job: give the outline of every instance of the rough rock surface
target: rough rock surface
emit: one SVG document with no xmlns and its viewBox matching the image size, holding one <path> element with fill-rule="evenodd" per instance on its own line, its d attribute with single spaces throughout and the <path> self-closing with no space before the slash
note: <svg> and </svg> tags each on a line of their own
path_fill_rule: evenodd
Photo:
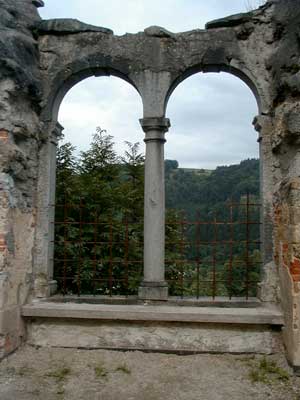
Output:
<svg viewBox="0 0 300 400">
<path fill-rule="evenodd" d="M 46 33 L 55 35 L 56 34 L 80 33 L 85 32 L 100 32 L 109 34 L 113 34 L 113 31 L 109 29 L 95 26 L 83 23 L 75 19 L 53 19 L 51 20 L 46 20 L 42 21 L 36 25 L 40 35 L 41 34 Z"/>
<path fill-rule="evenodd" d="M 126 400 L 160 400 L 168 398 L 176 400 L 267 400 L 298 400 L 300 392 L 300 378 L 292 378 L 288 367 L 283 357 L 269 357 L 265 359 L 259 356 L 204 355 L 186 356 L 179 356 L 163 354 L 149 354 L 138 352 L 87 351 L 70 349 L 37 349 L 26 347 L 0 364 L 0 384 L 1 400 L 57 400 L 61 399 L 70 400 Z M 278 369 L 278 373 L 264 372 L 272 366 Z M 261 361 L 267 368 L 260 368 Z"/>
<path fill-rule="evenodd" d="M 35 203 L 38 172 L 39 144 L 41 129 L 41 123 L 39 118 L 42 95 L 42 85 L 39 64 L 39 50 L 33 26 L 40 20 L 36 7 L 32 1 L 24 1 L 18 0 L 11 2 L 0 0 L 0 10 L 0 139 L 0 251 L 0 356 L 10 352 L 19 344 L 23 333 L 22 325 L 19 314 L 19 305 L 27 301 L 31 287 L 33 276 L 33 251 L 35 231 Z"/>
</svg>

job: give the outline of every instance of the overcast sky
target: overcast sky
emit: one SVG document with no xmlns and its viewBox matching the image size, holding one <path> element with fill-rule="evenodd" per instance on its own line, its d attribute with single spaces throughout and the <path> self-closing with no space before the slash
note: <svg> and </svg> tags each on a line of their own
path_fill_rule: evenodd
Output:
<svg viewBox="0 0 300 400">
<path fill-rule="evenodd" d="M 179 85 L 172 95 L 168 105 L 167 116 L 171 121 L 172 127 L 167 135 L 166 158 L 178 160 L 181 167 L 202 168 L 214 168 L 218 165 L 230 165 L 246 158 L 258 157 L 257 135 L 252 126 L 253 117 L 258 113 L 255 99 L 249 88 L 239 79 L 228 74 L 201 74 L 190 77 Z M 159 25 L 175 32 L 203 28 L 206 22 L 223 16 L 246 11 L 247 0 L 80 0 L 45 0 L 46 6 L 39 9 L 42 18 L 76 18 L 84 22 L 109 28 L 119 35 L 138 32 L 151 25 Z M 109 134 L 113 135 L 117 150 L 120 154 L 124 149 L 124 141 L 141 142 L 142 150 L 144 149 L 143 139 L 144 135 L 137 120 L 142 117 L 142 106 L 140 97 L 133 87 L 121 79 L 110 77 L 87 78 L 75 86 L 67 93 L 60 108 L 59 121 L 65 128 L 65 139 L 72 142 L 80 151 L 86 149 L 97 126 L 107 130 Z M 253 5 L 260 0 L 252 0 Z"/>
</svg>

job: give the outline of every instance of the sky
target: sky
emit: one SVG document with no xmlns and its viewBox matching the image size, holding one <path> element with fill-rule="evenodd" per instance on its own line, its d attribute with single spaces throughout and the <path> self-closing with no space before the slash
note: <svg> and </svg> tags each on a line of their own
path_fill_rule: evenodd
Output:
<svg viewBox="0 0 300 400">
<path fill-rule="evenodd" d="M 228 165 L 237 163 L 244 159 L 258 157 L 257 135 L 251 123 L 258 112 L 256 100 L 248 87 L 240 79 L 224 73 L 212 73 L 206 74 L 198 73 L 187 79 L 176 88 L 169 101 L 166 116 L 171 120 L 171 127 L 168 133 L 165 148 L 166 158 L 178 160 L 180 167 L 212 169 L 219 165 Z M 257 4 L 258 0 L 111 0 L 45 0 L 45 7 L 39 9 L 42 19 L 59 18 L 75 18 L 87 23 L 110 28 L 118 35 L 139 32 L 152 25 L 162 26 L 173 32 L 180 32 L 204 27 L 206 22 L 232 14 L 247 11 L 248 3 Z M 141 151 L 144 151 L 144 134 L 139 124 L 139 120 L 142 116 L 142 103 L 139 95 L 133 87 L 123 80 L 113 77 L 93 77 L 76 84 L 66 95 L 59 110 L 59 121 L 64 127 L 65 141 L 69 141 L 77 147 L 77 152 L 87 149 L 97 125 L 113 136 L 117 152 L 122 154 L 126 146 L 124 141 L 141 142 Z"/>
</svg>

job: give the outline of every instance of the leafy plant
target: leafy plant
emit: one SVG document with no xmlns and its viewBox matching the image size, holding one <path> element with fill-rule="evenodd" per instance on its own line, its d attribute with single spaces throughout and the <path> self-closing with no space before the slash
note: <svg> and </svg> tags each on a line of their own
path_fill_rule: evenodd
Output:
<svg viewBox="0 0 300 400">
<path fill-rule="evenodd" d="M 260 382 L 265 384 L 269 384 L 276 381 L 281 381 L 285 382 L 289 381 L 290 377 L 287 371 L 278 366 L 276 362 L 272 360 L 269 360 L 265 357 L 263 357 L 258 364 L 253 365 L 249 373 L 249 377 L 253 383 Z"/>
</svg>

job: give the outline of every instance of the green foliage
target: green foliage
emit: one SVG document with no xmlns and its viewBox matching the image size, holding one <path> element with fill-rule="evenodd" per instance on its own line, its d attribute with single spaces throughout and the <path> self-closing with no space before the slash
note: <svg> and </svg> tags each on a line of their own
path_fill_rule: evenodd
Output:
<svg viewBox="0 0 300 400">
<path fill-rule="evenodd" d="M 177 238 L 177 243 L 167 247 L 174 262 L 167 262 L 167 277 L 171 280 L 170 293 L 174 295 L 196 296 L 255 296 L 260 273 L 259 230 L 259 224 L 252 224 L 248 226 L 244 223 L 247 218 L 253 222 L 259 222 L 259 207 L 250 206 L 248 212 L 245 205 L 230 208 L 229 203 L 245 204 L 247 200 L 245 193 L 251 193 L 249 199 L 251 204 L 259 203 L 259 161 L 255 159 L 242 161 L 239 165 L 217 167 L 214 171 L 186 169 L 178 168 L 174 169 L 166 168 L 166 202 L 168 210 L 173 209 L 173 216 L 167 226 L 167 233 L 172 233 L 173 237 Z M 206 225 L 196 225 L 195 221 L 206 222 Z M 214 221 L 220 221 L 224 223 L 214 226 Z M 181 225 L 176 224 L 179 220 L 187 222 Z M 247 249 L 246 240 L 251 241 Z M 201 245 L 197 246 L 197 241 L 201 241 Z"/>
<path fill-rule="evenodd" d="M 172 171 L 177 169 L 179 165 L 177 160 L 165 160 L 165 169 L 166 175 L 167 175 Z"/>
<path fill-rule="evenodd" d="M 276 362 L 272 360 L 270 360 L 265 357 L 263 357 L 259 362 L 253 365 L 249 373 L 250 380 L 254 383 L 258 383 L 258 382 L 266 384 L 271 384 L 277 381 L 286 382 L 290 380 L 290 376 L 288 372 L 282 368 L 278 366 Z"/>
<path fill-rule="evenodd" d="M 144 157 L 140 152 L 139 144 L 126 142 L 127 148 L 123 156 L 119 158 L 114 149 L 113 138 L 104 130 L 97 128 L 90 147 L 76 158 L 74 154 L 75 148 L 69 143 L 60 146 L 57 153 L 57 174 L 55 244 L 55 278 L 59 284 L 59 289 L 66 294 L 135 295 L 142 275 L 143 257 L 144 163 Z M 177 160 L 165 160 L 167 220 L 166 229 L 166 273 L 171 295 L 188 296 L 200 296 L 225 295 L 236 296 L 255 295 L 259 272 L 260 255 L 257 245 L 251 245 L 246 252 L 245 240 L 259 240 L 259 226 L 255 225 L 246 233 L 245 224 L 218 225 L 217 232 L 211 221 L 229 221 L 228 201 L 244 203 L 246 191 L 252 193 L 250 202 L 259 202 L 259 160 L 246 160 L 237 165 L 219 167 L 214 171 L 179 168 Z M 245 220 L 245 205 L 238 210 L 234 209 L 231 217 L 235 220 Z M 251 221 L 259 221 L 259 209 L 251 210 Z M 209 223 L 201 226 L 191 222 L 201 220 Z M 234 238 L 235 242 L 231 246 L 222 244 Z M 201 246 L 196 244 L 201 240 Z"/>
<path fill-rule="evenodd" d="M 212 216 L 214 212 L 221 213 L 224 208 L 224 203 L 231 199 L 237 201 L 248 192 L 257 197 L 259 196 L 259 161 L 255 159 L 250 159 L 241 162 L 239 165 L 222 166 L 208 174 L 206 170 L 202 173 L 195 173 L 192 169 L 191 171 L 179 168 L 176 170 L 166 171 L 166 204 L 167 208 L 174 208 L 185 211 L 188 216 L 194 217 L 198 211 L 204 216 L 208 215 Z"/>
<path fill-rule="evenodd" d="M 74 186 L 76 185 L 76 181 L 77 171 L 76 172 L 77 165 L 77 161 L 74 155 L 75 147 L 70 144 L 72 143 L 66 143 L 58 147 L 56 159 L 56 201 L 60 203 L 64 203 L 64 198 L 67 197 L 72 196 L 74 192 Z"/>
<path fill-rule="evenodd" d="M 98 378 L 106 378 L 108 374 L 108 373 L 107 369 L 103 366 L 102 365 L 98 365 L 94 367 L 95 376 Z"/>
<path fill-rule="evenodd" d="M 131 294 L 136 292 L 141 273 L 142 263 L 142 228 L 143 206 L 144 158 L 139 152 L 139 143 L 132 144 L 127 141 L 127 150 L 122 158 L 118 158 L 113 146 L 112 137 L 98 127 L 89 149 L 80 153 L 78 160 L 74 156 L 74 148 L 68 143 L 59 147 L 58 154 L 57 172 L 55 250 L 55 274 L 61 291 L 70 294 Z"/>
</svg>

